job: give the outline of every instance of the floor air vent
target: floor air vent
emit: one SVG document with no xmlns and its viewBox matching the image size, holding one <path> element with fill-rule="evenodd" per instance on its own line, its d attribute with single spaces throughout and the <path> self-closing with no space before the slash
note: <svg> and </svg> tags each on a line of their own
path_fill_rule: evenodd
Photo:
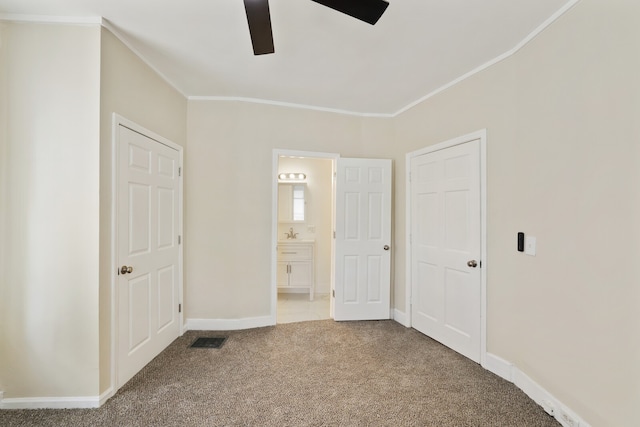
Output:
<svg viewBox="0 0 640 427">
<path fill-rule="evenodd" d="M 217 349 L 222 347 L 227 338 L 228 337 L 201 337 L 196 339 L 190 347 L 195 348 L 213 348 Z"/>
</svg>

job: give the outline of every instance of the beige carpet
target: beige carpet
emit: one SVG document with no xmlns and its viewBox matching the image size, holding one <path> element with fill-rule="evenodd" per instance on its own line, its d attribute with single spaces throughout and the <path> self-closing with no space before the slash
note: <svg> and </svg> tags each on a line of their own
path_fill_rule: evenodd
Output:
<svg viewBox="0 0 640 427">
<path fill-rule="evenodd" d="M 559 425 L 520 390 L 472 362 L 412 329 L 407 329 L 392 321 L 335 323 L 331 319 L 224 333 L 230 337 L 221 349 L 189 349 L 196 337 L 220 335 L 212 332 L 188 332 L 173 343 L 138 374 L 101 408 L 89 410 L 0 410 L 0 425 L 5 426 L 454 426 L 555 426 Z"/>
</svg>

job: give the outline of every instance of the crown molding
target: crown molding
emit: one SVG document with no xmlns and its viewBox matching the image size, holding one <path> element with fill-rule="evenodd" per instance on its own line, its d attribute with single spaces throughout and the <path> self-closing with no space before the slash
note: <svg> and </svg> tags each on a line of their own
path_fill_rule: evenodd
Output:
<svg viewBox="0 0 640 427">
<path fill-rule="evenodd" d="M 104 21 L 102 17 L 96 16 L 60 16 L 38 15 L 14 14 L 4 14 L 0 13 L 0 21 L 34 23 L 56 24 L 79 25 L 102 25 Z"/>
<path fill-rule="evenodd" d="M 287 102 L 256 98 L 225 96 L 189 96 L 188 101 L 216 101 L 239 102 L 270 105 L 274 106 L 318 111 L 346 115 L 350 115 L 362 117 L 366 117 L 389 118 L 394 117 L 390 114 L 376 113 L 365 113 L 339 109 L 317 106 Z"/>
</svg>

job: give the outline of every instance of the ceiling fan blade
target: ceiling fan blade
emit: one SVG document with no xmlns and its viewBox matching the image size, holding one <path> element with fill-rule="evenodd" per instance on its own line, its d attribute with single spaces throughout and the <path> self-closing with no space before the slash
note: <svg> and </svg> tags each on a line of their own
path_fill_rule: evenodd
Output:
<svg viewBox="0 0 640 427">
<path fill-rule="evenodd" d="M 268 0 L 244 0 L 245 9 L 253 47 L 254 55 L 258 55 L 274 53 L 274 47 L 271 23 Z"/>
<path fill-rule="evenodd" d="M 373 25 L 377 22 L 389 5 L 388 1 L 380 0 L 311 0 L 313 1 L 343 13 L 370 24 Z"/>
</svg>

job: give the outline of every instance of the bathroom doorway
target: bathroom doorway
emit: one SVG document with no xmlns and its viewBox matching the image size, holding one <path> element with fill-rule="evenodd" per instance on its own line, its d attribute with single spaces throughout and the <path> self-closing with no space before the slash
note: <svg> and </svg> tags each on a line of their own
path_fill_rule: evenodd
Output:
<svg viewBox="0 0 640 427">
<path fill-rule="evenodd" d="M 337 154 L 274 150 L 274 195 L 273 230 L 275 277 L 271 277 L 277 286 L 272 286 L 272 314 L 274 323 L 285 323 L 332 318 L 332 300 L 334 261 L 335 187 L 334 182 Z"/>
</svg>

